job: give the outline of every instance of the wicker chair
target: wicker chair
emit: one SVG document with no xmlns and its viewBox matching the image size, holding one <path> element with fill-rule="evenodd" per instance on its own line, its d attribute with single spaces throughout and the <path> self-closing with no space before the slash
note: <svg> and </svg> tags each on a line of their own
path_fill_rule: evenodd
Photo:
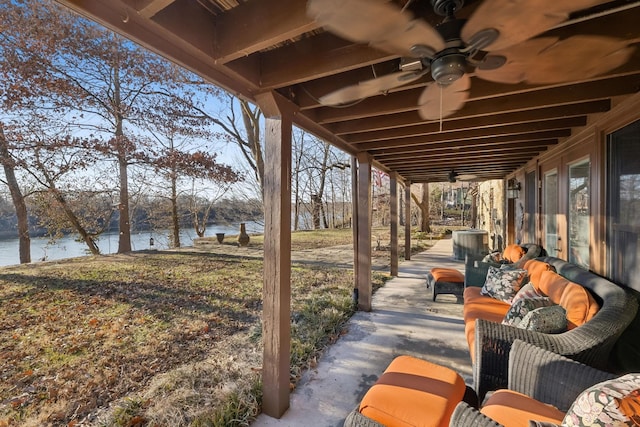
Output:
<svg viewBox="0 0 640 427">
<path fill-rule="evenodd" d="M 553 257 L 544 257 L 539 259 L 552 265 L 560 275 L 588 289 L 600 305 L 600 309 L 594 317 L 586 323 L 574 329 L 558 334 L 546 334 L 488 321 L 483 319 L 477 319 L 475 327 L 475 362 L 473 368 L 474 386 L 480 400 L 489 391 L 507 387 L 508 359 L 513 342 L 518 339 L 567 357 L 598 369 L 611 369 L 610 354 L 615 343 L 625 329 L 633 320 L 638 309 L 638 302 L 630 292 L 603 278 L 567 262 Z"/>
<path fill-rule="evenodd" d="M 582 391 L 595 384 L 616 377 L 615 375 L 593 368 L 519 340 L 515 340 L 509 358 L 508 389 L 521 393 L 541 402 L 552 405 L 563 412 L 567 412 L 572 404 Z M 450 420 L 450 427 L 462 427 L 471 426 L 500 427 L 501 425 L 467 404 L 461 401 L 454 411 Z"/>
</svg>

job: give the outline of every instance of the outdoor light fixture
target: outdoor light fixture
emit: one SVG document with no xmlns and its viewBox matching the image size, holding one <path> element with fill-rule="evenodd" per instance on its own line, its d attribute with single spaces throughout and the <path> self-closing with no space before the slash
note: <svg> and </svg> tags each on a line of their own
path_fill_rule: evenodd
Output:
<svg viewBox="0 0 640 427">
<path fill-rule="evenodd" d="M 508 180 L 506 193 L 508 199 L 516 199 L 519 197 L 519 193 L 521 189 L 521 185 L 519 181 L 518 182 L 515 178 L 511 178 L 513 179 Z"/>
</svg>

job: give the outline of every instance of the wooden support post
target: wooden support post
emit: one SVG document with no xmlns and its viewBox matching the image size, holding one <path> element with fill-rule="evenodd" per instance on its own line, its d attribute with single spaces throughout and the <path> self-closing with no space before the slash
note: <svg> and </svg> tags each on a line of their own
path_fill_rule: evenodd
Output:
<svg viewBox="0 0 640 427">
<path fill-rule="evenodd" d="M 271 417 L 280 418 L 289 407 L 290 387 L 290 354 L 291 336 L 290 313 L 291 291 L 291 161 L 292 113 L 286 100 L 275 93 L 267 93 L 256 96 L 265 118 L 265 156 L 264 201 L 265 216 L 264 237 L 263 308 L 263 396 L 262 411 Z"/>
<path fill-rule="evenodd" d="M 351 218 L 353 237 L 354 263 L 354 278 L 353 276 L 354 284 L 353 297 L 354 303 L 357 307 L 358 301 L 358 253 L 358 208 L 358 162 L 356 157 L 352 155 L 351 161 L 352 183 L 352 220 Z"/>
<path fill-rule="evenodd" d="M 397 193 L 398 186 L 397 173 L 393 171 L 390 175 L 390 258 L 390 272 L 391 276 L 396 277 L 398 276 L 398 191 Z"/>
<path fill-rule="evenodd" d="M 411 260 L 411 182 L 407 181 L 405 184 L 405 260 Z"/>
<path fill-rule="evenodd" d="M 357 269 L 358 309 L 364 311 L 371 311 L 372 305 L 371 260 L 371 160 L 366 153 L 360 153 L 357 155 L 358 165 L 358 183 L 357 204 L 358 202 L 357 232 L 358 236 L 357 241 Z"/>
</svg>

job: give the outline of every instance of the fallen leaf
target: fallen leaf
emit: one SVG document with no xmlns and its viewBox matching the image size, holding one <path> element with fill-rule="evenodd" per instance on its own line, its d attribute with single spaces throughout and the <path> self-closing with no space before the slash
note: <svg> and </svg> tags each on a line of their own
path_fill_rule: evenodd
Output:
<svg viewBox="0 0 640 427">
<path fill-rule="evenodd" d="M 143 425 L 146 422 L 145 418 L 144 418 L 140 416 L 135 416 L 129 421 L 128 426 L 129 427 L 139 427 Z"/>
</svg>

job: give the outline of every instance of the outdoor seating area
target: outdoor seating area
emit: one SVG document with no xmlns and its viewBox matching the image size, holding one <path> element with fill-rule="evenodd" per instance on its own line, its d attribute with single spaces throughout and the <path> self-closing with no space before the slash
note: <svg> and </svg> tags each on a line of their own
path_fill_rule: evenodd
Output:
<svg viewBox="0 0 640 427">
<path fill-rule="evenodd" d="M 496 426 L 515 427 L 592 425 L 580 423 L 583 417 L 592 421 L 616 420 L 617 425 L 638 425 L 640 401 L 640 373 L 621 372 L 613 363 L 611 355 L 615 342 L 637 314 L 637 300 L 626 290 L 601 277 L 554 257 L 538 257 L 544 250 L 536 245 L 510 245 L 500 256 L 502 262 L 482 261 L 466 264 L 466 271 L 476 268 L 472 275 L 483 269 L 489 273 L 480 286 L 467 285 L 464 291 L 463 316 L 474 378 L 464 386 L 462 377 L 454 370 L 433 362 L 430 353 L 415 357 L 399 355 L 388 365 L 345 420 L 345 427 L 364 426 Z M 459 270 L 448 266 L 431 268 L 426 272 L 427 284 L 435 296 L 435 282 L 457 279 Z M 518 284 L 502 280 L 501 289 L 491 288 L 492 275 L 520 273 Z M 530 313 L 542 316 L 524 328 L 504 320 L 526 322 Z M 563 321 L 559 328 L 548 318 L 551 308 Z M 593 400 L 597 393 L 598 403 Z"/>
</svg>

